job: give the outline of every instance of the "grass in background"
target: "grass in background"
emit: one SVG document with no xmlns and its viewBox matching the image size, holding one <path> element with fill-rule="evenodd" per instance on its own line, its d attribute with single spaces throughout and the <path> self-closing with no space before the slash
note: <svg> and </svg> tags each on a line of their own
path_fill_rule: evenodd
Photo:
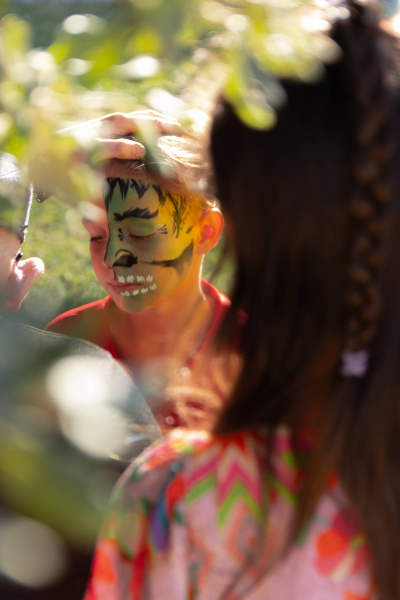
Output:
<svg viewBox="0 0 400 600">
<path fill-rule="evenodd" d="M 89 235 L 83 227 L 79 214 L 75 209 L 52 197 L 41 205 L 34 201 L 32 209 L 28 235 L 23 247 L 24 257 L 39 256 L 45 263 L 46 271 L 35 283 L 27 298 L 21 306 L 19 318 L 22 322 L 42 328 L 53 318 L 62 312 L 105 296 L 105 292 L 96 277 L 92 269 L 89 254 Z"/>
</svg>

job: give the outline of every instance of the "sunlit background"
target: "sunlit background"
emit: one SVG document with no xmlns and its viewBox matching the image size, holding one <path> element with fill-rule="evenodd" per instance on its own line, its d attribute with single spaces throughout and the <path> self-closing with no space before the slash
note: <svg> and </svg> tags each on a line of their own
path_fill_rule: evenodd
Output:
<svg viewBox="0 0 400 600">
<path fill-rule="evenodd" d="M 16 155 L 26 168 L 27 181 L 33 181 L 37 190 L 48 189 L 56 193 L 43 204 L 34 203 L 23 257 L 41 256 L 47 268 L 24 302 L 17 317 L 20 322 L 42 328 L 59 313 L 105 296 L 91 268 L 88 249 L 88 234 L 81 224 L 82 203 L 95 197 L 99 178 L 90 166 L 90 157 L 96 149 L 92 142 L 72 135 L 53 135 L 62 128 L 116 111 L 131 111 L 146 106 L 180 119 L 187 128 L 192 126 L 188 110 L 197 107 L 211 114 L 215 95 L 222 89 L 244 122 L 255 128 L 274 127 L 277 111 L 286 98 L 275 76 L 284 75 L 303 81 L 313 81 L 323 73 L 323 64 L 338 59 L 337 47 L 324 34 L 333 19 L 346 17 L 346 9 L 322 0 L 204 0 L 145 0 L 88 2 L 16 0 L 1 4 L 0 39 L 0 148 Z M 0 387 L 0 599 L 74 600 L 82 597 L 95 536 L 107 506 L 110 489 L 125 465 L 115 457 L 129 457 L 125 442 L 142 445 L 147 433 L 129 423 L 129 409 L 134 399 L 123 389 L 110 388 L 103 374 L 81 359 L 52 360 L 34 367 L 35 376 L 19 372 L 17 363 Z M 232 263 L 225 263 L 213 281 L 221 291 L 228 292 L 232 274 Z M 219 246 L 205 259 L 204 277 L 211 278 L 220 253 Z M 77 146 L 85 151 L 88 161 L 76 166 L 73 159 Z"/>
</svg>

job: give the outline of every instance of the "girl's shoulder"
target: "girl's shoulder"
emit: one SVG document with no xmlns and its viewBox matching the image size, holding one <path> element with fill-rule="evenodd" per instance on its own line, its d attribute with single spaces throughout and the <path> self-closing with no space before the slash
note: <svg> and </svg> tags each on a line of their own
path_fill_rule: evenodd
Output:
<svg viewBox="0 0 400 600">
<path fill-rule="evenodd" d="M 162 477 L 162 474 L 169 471 L 172 465 L 181 464 L 188 457 L 193 457 L 200 453 L 213 444 L 212 434 L 207 431 L 192 431 L 176 428 L 168 436 L 157 441 L 146 449 L 123 473 L 117 485 L 118 488 L 125 488 L 134 483 L 135 489 L 145 489 L 141 486 L 138 486 L 138 482 L 144 482 L 151 479 Z"/>
<path fill-rule="evenodd" d="M 283 426 L 271 431 L 261 427 L 224 435 L 216 435 L 208 431 L 193 431 L 182 429 L 176 429 L 164 440 L 157 442 L 144 451 L 140 457 L 126 469 L 118 484 L 118 489 L 123 489 L 136 497 L 157 495 L 161 489 L 165 490 L 166 482 L 179 479 L 181 492 L 178 497 L 196 495 L 196 490 L 211 490 L 226 486 L 224 479 L 234 479 L 235 485 L 254 491 L 256 487 L 264 486 L 265 480 L 264 473 L 268 473 L 270 492 L 274 495 L 284 495 L 288 498 L 294 498 L 298 491 L 307 465 L 313 440 L 313 432 L 303 431 L 295 435 Z"/>
<path fill-rule="evenodd" d="M 219 598 L 239 573 L 237 597 L 253 600 L 257 598 L 278 598 L 298 600 L 342 599 L 372 600 L 374 583 L 369 548 L 353 512 L 334 477 L 321 498 L 309 525 L 302 533 L 287 555 L 283 554 L 297 508 L 299 495 L 313 444 L 313 433 L 305 431 L 294 433 L 283 427 L 272 430 L 260 428 L 220 436 L 204 431 L 175 430 L 164 440 L 147 449 L 123 474 L 114 492 L 112 514 L 103 526 L 96 555 L 92 586 L 103 586 L 104 556 L 116 573 L 124 573 L 117 598 L 130 598 L 124 587 L 134 580 L 151 586 L 153 597 L 188 598 L 192 592 L 185 587 L 186 574 L 190 572 L 193 579 L 192 584 L 199 598 Z M 181 595 L 174 593 L 183 586 Z"/>
</svg>

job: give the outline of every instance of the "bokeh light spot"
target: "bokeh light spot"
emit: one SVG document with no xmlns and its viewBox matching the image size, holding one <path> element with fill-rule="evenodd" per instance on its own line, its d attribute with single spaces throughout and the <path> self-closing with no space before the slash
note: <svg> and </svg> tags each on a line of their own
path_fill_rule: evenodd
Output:
<svg viewBox="0 0 400 600">
<path fill-rule="evenodd" d="M 50 371 L 47 377 L 47 387 L 51 397 L 58 409 L 61 428 L 66 437 L 86 453 L 98 457 L 106 457 L 118 447 L 127 436 L 129 429 L 125 416 L 116 405 L 126 397 L 127 391 L 124 385 L 116 386 L 115 380 L 105 368 L 104 362 L 88 356 L 83 357 L 70 357 L 60 360 Z"/>
<path fill-rule="evenodd" d="M 245 15 L 239 14 L 234 14 L 227 17 L 225 21 L 225 25 L 230 31 L 237 32 L 243 32 L 248 28 L 249 24 L 249 19 Z"/>
<path fill-rule="evenodd" d="M 142 79 L 155 76 L 158 73 L 160 66 L 159 60 L 153 56 L 144 54 L 136 57 L 124 64 L 116 66 L 113 70 L 120 76 L 129 79 Z"/>
<path fill-rule="evenodd" d="M 72 15 L 66 19 L 63 23 L 63 29 L 68 33 L 72 35 L 77 35 L 85 33 L 89 31 L 91 23 L 89 17 L 85 15 Z"/>
<path fill-rule="evenodd" d="M 36 521 L 21 517 L 15 517 L 1 523 L 0 550 L 0 573 L 6 577 L 28 587 L 40 589 L 48 586 L 54 583 L 62 577 L 68 568 L 68 559 L 66 547 L 60 536 L 48 527 Z"/>
<path fill-rule="evenodd" d="M 178 119 L 187 106 L 184 100 L 183 100 L 161 88 L 154 88 L 147 94 L 146 98 L 147 102 L 151 108 L 170 116 Z"/>
<path fill-rule="evenodd" d="M 91 70 L 92 66 L 92 62 L 86 60 L 75 58 L 71 58 L 66 61 L 65 68 L 66 72 L 71 75 L 76 76 L 81 76 L 85 74 Z"/>
</svg>

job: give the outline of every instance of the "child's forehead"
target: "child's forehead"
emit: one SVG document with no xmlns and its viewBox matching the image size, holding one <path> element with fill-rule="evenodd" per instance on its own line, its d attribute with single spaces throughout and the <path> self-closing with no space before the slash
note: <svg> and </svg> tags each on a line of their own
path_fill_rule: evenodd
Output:
<svg viewBox="0 0 400 600">
<path fill-rule="evenodd" d="M 104 182 L 103 192 L 105 204 L 107 211 L 115 211 L 117 206 L 119 210 L 123 206 L 130 208 L 134 206 L 153 210 L 157 209 L 157 212 L 162 213 L 166 211 L 170 212 L 170 205 L 179 206 L 181 212 L 187 214 L 187 200 L 185 196 L 168 191 L 165 187 L 153 180 L 137 178 L 124 179 L 120 178 L 107 178 Z"/>
<path fill-rule="evenodd" d="M 157 202 L 157 203 L 161 202 L 163 204 L 168 192 L 154 181 L 145 181 L 139 178 L 134 179 L 108 178 L 106 186 L 106 196 L 107 194 L 107 187 L 109 188 L 110 204 L 115 201 L 128 203 L 131 202 L 144 204 Z"/>
<path fill-rule="evenodd" d="M 127 179 L 125 180 L 119 180 L 115 186 L 115 181 L 108 180 L 109 192 L 105 194 L 105 204 L 108 212 L 123 211 L 131 210 L 134 208 L 137 210 L 143 210 L 148 209 L 158 214 L 163 213 L 168 209 L 167 203 L 169 202 L 170 196 L 167 190 L 154 182 L 146 181 L 139 179 Z"/>
</svg>

